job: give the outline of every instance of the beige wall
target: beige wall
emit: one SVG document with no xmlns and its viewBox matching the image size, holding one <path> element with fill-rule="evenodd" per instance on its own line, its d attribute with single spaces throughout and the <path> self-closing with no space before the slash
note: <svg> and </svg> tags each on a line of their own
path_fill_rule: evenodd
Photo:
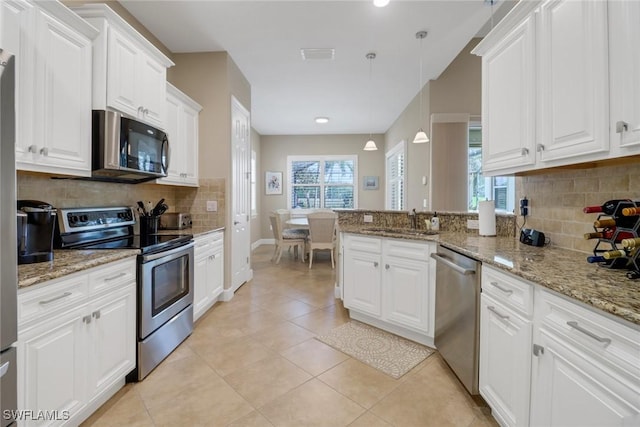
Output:
<svg viewBox="0 0 640 427">
<path fill-rule="evenodd" d="M 358 207 L 362 209 L 384 209 L 384 150 L 380 149 L 376 151 L 363 151 L 364 144 L 368 138 L 368 135 L 313 135 L 291 136 L 261 136 L 260 141 L 261 150 L 260 163 L 263 176 L 265 171 L 282 171 L 284 179 L 283 195 L 264 195 L 264 185 L 259 186 L 259 192 L 261 200 L 261 238 L 273 238 L 272 233 L 269 228 L 268 212 L 287 207 L 287 193 L 289 189 L 286 182 L 287 156 L 292 155 L 358 155 Z M 379 190 L 362 190 L 363 176 L 379 176 Z M 382 147 L 383 135 L 373 135 L 374 140 Z"/>
<path fill-rule="evenodd" d="M 467 203 L 468 135 L 468 120 L 463 122 L 432 122 L 432 138 L 431 147 L 433 159 L 431 181 L 432 188 L 431 211 L 446 211 L 463 212 L 468 210 Z"/>
<path fill-rule="evenodd" d="M 584 206 L 599 205 L 608 200 L 630 198 L 637 200 L 640 193 L 640 182 L 637 178 L 640 174 L 640 163 L 635 164 L 602 166 L 584 169 L 558 170 L 516 178 L 516 200 L 526 196 L 529 200 L 531 214 L 527 219 L 526 227 L 538 229 L 551 239 L 551 245 L 591 253 L 596 242 L 585 240 L 582 234 L 593 231 L 593 221 L 597 218 L 597 214 L 585 214 L 581 212 Z"/>
<path fill-rule="evenodd" d="M 406 192 L 407 210 L 415 209 L 420 210 L 425 210 L 423 201 L 429 199 L 429 184 L 422 185 L 422 176 L 428 177 L 430 168 L 430 144 L 412 144 L 416 133 L 421 126 L 430 137 L 429 120 L 430 113 L 429 109 L 430 83 L 426 83 L 422 91 L 422 116 L 420 116 L 420 93 L 411 101 L 385 134 L 385 153 L 402 141 L 406 141 L 407 152 L 406 173 Z"/>
<path fill-rule="evenodd" d="M 251 148 L 256 154 L 256 174 L 255 178 L 256 182 L 256 215 L 251 217 L 251 240 L 252 244 L 258 241 L 262 238 L 262 231 L 261 218 L 267 213 L 262 211 L 262 189 L 264 188 L 263 175 L 260 159 L 261 159 L 261 137 L 252 127 L 251 132 Z"/>
</svg>

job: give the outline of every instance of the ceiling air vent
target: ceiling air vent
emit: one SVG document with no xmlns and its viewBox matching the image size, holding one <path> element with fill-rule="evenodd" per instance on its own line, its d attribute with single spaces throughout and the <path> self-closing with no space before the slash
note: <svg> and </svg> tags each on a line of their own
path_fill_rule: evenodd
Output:
<svg viewBox="0 0 640 427">
<path fill-rule="evenodd" d="M 303 60 L 333 60 L 335 53 L 335 48 L 303 48 L 300 49 Z"/>
</svg>

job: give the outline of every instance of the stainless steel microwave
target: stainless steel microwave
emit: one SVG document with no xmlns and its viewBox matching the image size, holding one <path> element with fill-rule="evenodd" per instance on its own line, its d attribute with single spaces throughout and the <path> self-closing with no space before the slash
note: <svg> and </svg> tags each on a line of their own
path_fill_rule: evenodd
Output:
<svg viewBox="0 0 640 427">
<path fill-rule="evenodd" d="M 169 143 L 166 133 L 149 125 L 127 117 L 117 112 L 106 110 L 93 110 L 92 135 L 92 180 L 131 183 L 138 183 L 148 181 L 167 176 L 167 171 L 169 159 Z"/>
</svg>

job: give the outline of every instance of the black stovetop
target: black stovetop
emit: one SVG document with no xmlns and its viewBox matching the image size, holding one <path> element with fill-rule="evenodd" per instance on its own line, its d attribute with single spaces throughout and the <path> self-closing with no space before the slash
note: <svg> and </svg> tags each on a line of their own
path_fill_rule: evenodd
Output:
<svg viewBox="0 0 640 427">
<path fill-rule="evenodd" d="M 98 242 L 80 246 L 75 248 L 86 249 L 140 249 L 143 254 L 168 250 L 175 247 L 181 246 L 192 240 L 193 236 L 184 234 L 176 235 L 165 235 L 152 234 L 148 235 L 131 235 L 127 237 L 119 239 Z"/>
</svg>

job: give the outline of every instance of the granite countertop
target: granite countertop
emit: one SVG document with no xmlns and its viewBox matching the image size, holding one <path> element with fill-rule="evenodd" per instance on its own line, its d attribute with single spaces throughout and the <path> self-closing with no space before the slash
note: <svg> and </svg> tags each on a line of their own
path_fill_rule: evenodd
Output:
<svg viewBox="0 0 640 427">
<path fill-rule="evenodd" d="M 370 232 L 360 226 L 346 226 L 340 225 L 341 232 L 416 240 L 433 241 L 489 265 L 496 267 L 613 315 L 619 317 L 640 326 L 640 282 L 625 278 L 626 270 L 614 270 L 587 263 L 585 253 L 552 247 L 535 247 L 522 244 L 512 237 L 480 237 L 473 234 L 445 232 L 435 235 L 402 235 L 394 233 Z"/>
<path fill-rule="evenodd" d="M 18 289 L 24 288 L 71 274 L 77 272 L 95 267 L 115 261 L 130 257 L 136 256 L 141 252 L 135 249 L 119 249 L 115 250 L 54 250 L 54 258 L 51 262 L 46 262 L 18 265 Z"/>
</svg>

